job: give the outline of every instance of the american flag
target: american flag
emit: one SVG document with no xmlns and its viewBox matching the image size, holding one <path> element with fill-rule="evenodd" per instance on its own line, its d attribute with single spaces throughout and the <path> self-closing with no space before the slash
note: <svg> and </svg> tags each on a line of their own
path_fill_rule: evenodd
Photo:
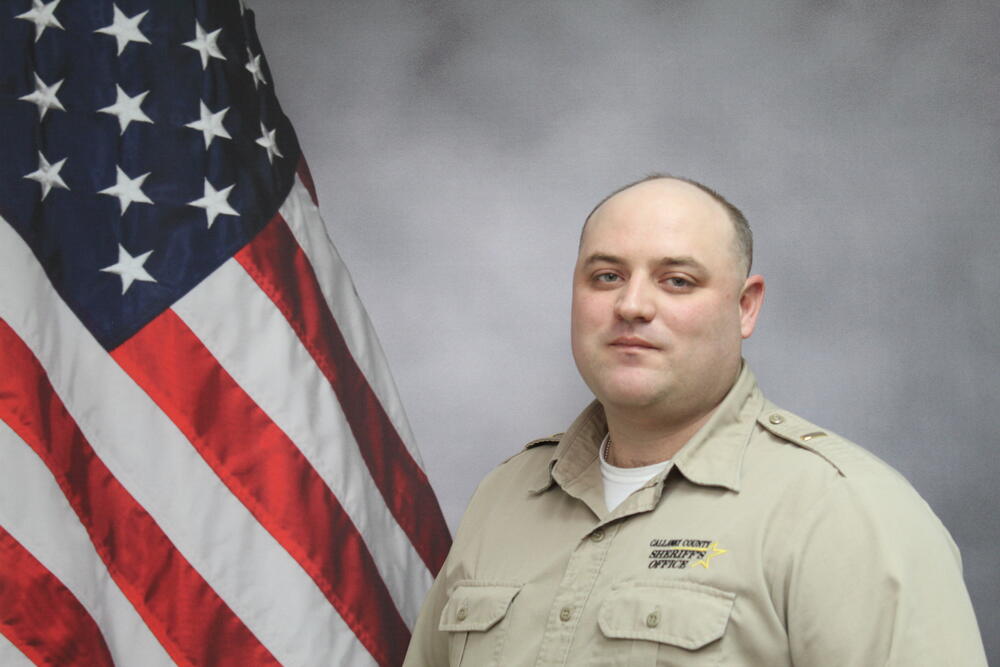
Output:
<svg viewBox="0 0 1000 667">
<path fill-rule="evenodd" d="M 127 665 L 399 665 L 422 598 L 449 549 L 448 532 L 422 467 L 379 346 L 345 268 L 328 239 L 295 134 L 277 102 L 250 11 L 234 0 L 6 0 L 0 4 L 0 605 L 0 664 Z"/>
</svg>

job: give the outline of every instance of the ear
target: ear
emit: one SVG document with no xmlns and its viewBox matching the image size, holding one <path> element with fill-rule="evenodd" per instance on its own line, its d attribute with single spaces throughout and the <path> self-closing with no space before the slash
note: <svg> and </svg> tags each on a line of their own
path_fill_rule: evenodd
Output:
<svg viewBox="0 0 1000 667">
<path fill-rule="evenodd" d="M 742 288 L 739 299 L 741 335 L 743 339 L 749 338 L 753 332 L 760 309 L 764 298 L 765 284 L 763 276 L 759 275 L 752 275 L 746 279 Z"/>
</svg>

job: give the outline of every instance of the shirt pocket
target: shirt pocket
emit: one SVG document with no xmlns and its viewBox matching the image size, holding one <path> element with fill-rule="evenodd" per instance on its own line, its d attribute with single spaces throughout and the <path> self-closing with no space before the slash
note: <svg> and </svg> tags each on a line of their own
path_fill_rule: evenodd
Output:
<svg viewBox="0 0 1000 667">
<path fill-rule="evenodd" d="M 673 665 L 700 666 L 722 664 L 721 646 L 735 600 L 735 594 L 708 585 L 682 581 L 626 581 L 617 583 L 601 605 L 598 618 L 600 628 L 607 641 L 607 649 L 614 657 L 605 664 L 622 664 L 648 666 L 669 666 Z"/>
<path fill-rule="evenodd" d="M 474 665 L 478 666 L 499 665 L 509 623 L 505 620 L 513 600 L 521 589 L 521 585 L 463 580 L 453 586 L 441 614 L 438 629 L 449 634 L 449 666 Z"/>
</svg>

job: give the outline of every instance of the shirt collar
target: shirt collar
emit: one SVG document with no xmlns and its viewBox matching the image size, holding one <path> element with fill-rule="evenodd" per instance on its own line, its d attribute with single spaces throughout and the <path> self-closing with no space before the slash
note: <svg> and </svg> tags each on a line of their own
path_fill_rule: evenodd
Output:
<svg viewBox="0 0 1000 667">
<path fill-rule="evenodd" d="M 583 411 L 560 438 L 547 466 L 539 471 L 539 478 L 532 481 L 530 487 L 534 493 L 544 492 L 554 484 L 559 484 L 565 488 L 581 477 L 588 467 L 596 464 L 600 444 L 608 431 L 604 410 L 598 401 L 594 400 Z"/>
<path fill-rule="evenodd" d="M 706 423 L 681 449 L 673 459 L 675 466 L 689 481 L 703 485 L 721 486 L 736 492 L 740 491 L 740 480 L 744 455 L 756 425 L 756 419 L 764 405 L 764 398 L 748 365 L 744 362 L 741 372 L 730 391 Z"/>
<path fill-rule="evenodd" d="M 674 466 L 687 480 L 700 485 L 719 486 L 738 492 L 744 454 L 755 425 L 756 418 L 764 406 L 764 400 L 752 373 L 745 361 L 736 382 L 705 424 L 673 457 Z M 581 413 L 561 438 L 546 468 L 539 471 L 539 478 L 532 481 L 531 489 L 540 494 L 556 483 L 572 494 L 574 487 L 584 484 L 589 487 L 594 481 L 585 472 L 596 463 L 600 444 L 607 432 L 607 425 L 603 407 L 596 399 Z"/>
</svg>

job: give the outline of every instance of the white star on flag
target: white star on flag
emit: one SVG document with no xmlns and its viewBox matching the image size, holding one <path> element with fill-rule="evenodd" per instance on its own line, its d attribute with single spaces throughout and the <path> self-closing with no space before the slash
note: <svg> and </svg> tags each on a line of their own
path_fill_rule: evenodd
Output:
<svg viewBox="0 0 1000 667">
<path fill-rule="evenodd" d="M 14 17 L 26 20 L 31 21 L 35 24 L 35 41 L 37 42 L 43 34 L 46 27 L 51 27 L 65 29 L 54 15 L 54 11 L 62 0 L 53 0 L 48 3 L 43 3 L 42 0 L 32 0 L 32 9 Z"/>
<path fill-rule="evenodd" d="M 260 64 L 261 55 L 253 56 L 249 49 L 247 49 L 248 62 L 245 66 L 248 71 L 252 74 L 255 90 L 258 86 L 258 83 L 263 84 L 267 83 L 261 69 L 261 62 Z"/>
<path fill-rule="evenodd" d="M 47 111 L 51 108 L 64 111 L 65 109 L 57 97 L 58 91 L 64 81 L 60 80 L 50 86 L 46 85 L 42 79 L 35 72 L 35 91 L 18 99 L 30 102 L 37 105 L 40 113 L 40 118 L 44 118 Z"/>
<path fill-rule="evenodd" d="M 43 154 L 39 150 L 39 166 L 37 170 L 24 176 L 24 178 L 39 182 L 42 186 L 42 195 L 41 199 L 44 200 L 49 193 L 53 186 L 69 190 L 67 185 L 59 175 L 59 172 L 65 163 L 66 157 L 54 164 L 50 164 Z"/>
<path fill-rule="evenodd" d="M 144 11 L 128 18 L 118 7 L 113 5 L 114 15 L 112 24 L 96 30 L 94 32 L 115 36 L 117 43 L 117 52 L 119 56 L 130 42 L 136 42 L 149 44 L 150 40 L 139 30 L 139 24 L 148 11 Z"/>
<path fill-rule="evenodd" d="M 147 172 L 131 180 L 121 168 L 116 166 L 117 171 L 116 184 L 105 189 L 99 191 L 99 194 L 104 194 L 117 197 L 120 201 L 121 212 L 123 216 L 131 203 L 136 202 L 147 203 L 152 204 L 153 203 L 145 194 L 140 187 L 151 172 Z"/>
<path fill-rule="evenodd" d="M 237 216 L 240 214 L 230 206 L 227 200 L 230 191 L 234 188 L 235 184 L 229 186 L 218 191 L 213 188 L 206 177 L 204 184 L 204 196 L 188 203 L 188 205 L 205 209 L 207 214 L 208 228 L 211 228 L 216 217 L 220 214 L 225 214 Z"/>
<path fill-rule="evenodd" d="M 97 111 L 117 116 L 121 127 L 121 134 L 123 134 L 130 123 L 134 121 L 152 123 L 153 121 L 141 110 L 141 105 L 149 91 L 143 92 L 133 97 L 131 97 L 123 91 L 121 87 L 116 84 L 117 92 L 117 98 L 114 104 Z"/>
<path fill-rule="evenodd" d="M 218 48 L 217 41 L 221 32 L 221 28 L 215 30 L 207 34 L 198 21 L 196 19 L 196 38 L 182 44 L 199 52 L 201 57 L 203 70 L 206 68 L 210 57 L 216 58 L 222 60 L 227 60 Z"/>
<path fill-rule="evenodd" d="M 198 130 L 203 132 L 205 145 L 206 149 L 208 149 L 214 137 L 218 136 L 231 139 L 230 135 L 223 125 L 223 121 L 225 114 L 229 111 L 229 107 L 224 108 L 218 112 L 212 113 L 204 102 L 200 102 L 200 120 L 189 123 L 184 126 Z"/>
<path fill-rule="evenodd" d="M 256 143 L 266 149 L 269 162 L 273 164 L 273 156 L 283 157 L 277 146 L 275 135 L 277 130 L 268 130 L 262 122 L 260 124 L 262 134 L 260 138 L 256 139 Z"/>
<path fill-rule="evenodd" d="M 100 271 L 118 274 L 122 281 L 122 292 L 123 296 L 135 281 L 158 282 L 144 268 L 144 264 L 153 251 L 151 250 L 133 257 L 119 243 L 119 258 L 117 263 L 100 269 Z"/>
</svg>

